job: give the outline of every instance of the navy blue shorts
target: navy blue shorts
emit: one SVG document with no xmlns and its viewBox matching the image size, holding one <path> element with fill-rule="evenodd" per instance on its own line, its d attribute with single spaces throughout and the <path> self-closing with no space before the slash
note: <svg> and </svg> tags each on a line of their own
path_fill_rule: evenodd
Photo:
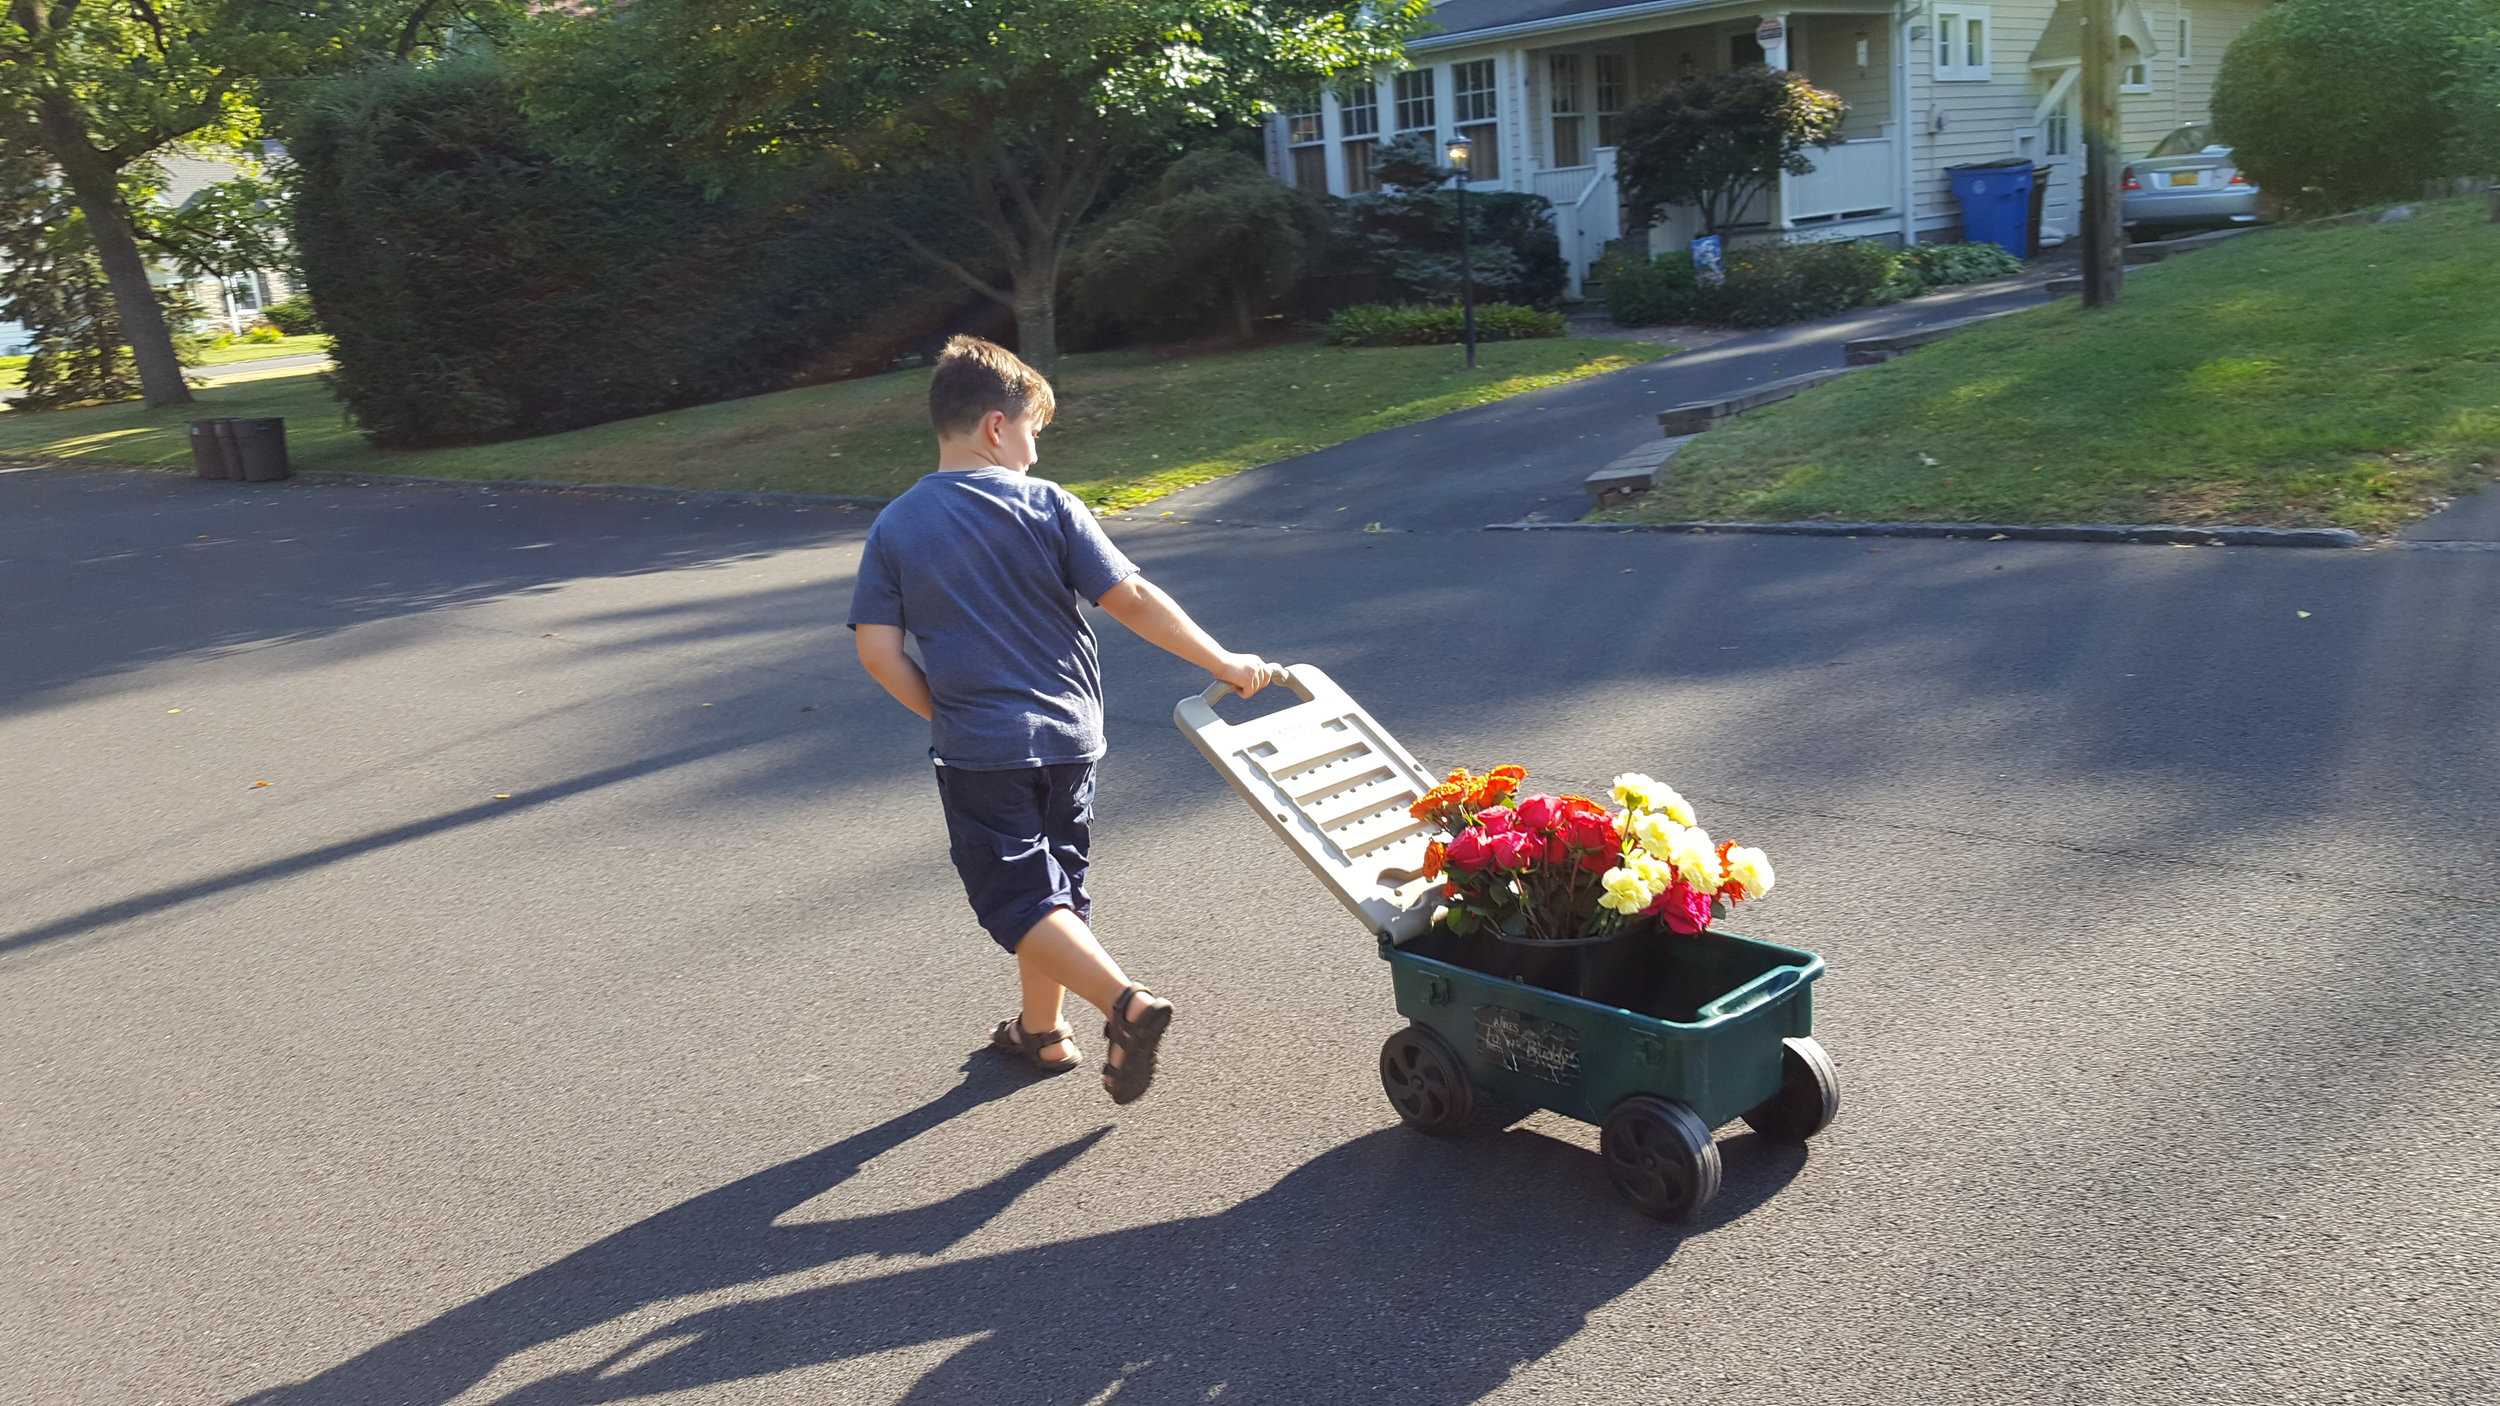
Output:
<svg viewBox="0 0 2500 1406">
<path fill-rule="evenodd" d="M 1091 904 L 1084 883 L 1089 867 L 1090 825 L 1095 784 L 1093 762 L 986 771 L 937 766 L 936 776 L 950 840 L 950 854 L 980 925 L 1011 954 L 1024 935 L 1054 908 L 1067 907 L 1081 920 L 1090 919 Z"/>
</svg>

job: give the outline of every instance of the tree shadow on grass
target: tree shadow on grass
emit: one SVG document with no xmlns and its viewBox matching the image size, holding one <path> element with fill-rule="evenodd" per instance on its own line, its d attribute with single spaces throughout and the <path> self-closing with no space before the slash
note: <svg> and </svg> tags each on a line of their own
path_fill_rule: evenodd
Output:
<svg viewBox="0 0 2500 1406">
<path fill-rule="evenodd" d="M 1798 1174 L 1807 1154 L 1744 1135 L 1726 1143 L 1727 1185 L 1698 1228 L 1673 1228 L 1646 1221 L 1614 1198 L 1594 1153 L 1525 1128 L 1443 1141 L 1390 1126 L 1321 1154 L 1263 1193 L 1227 1210 L 700 1309 L 660 1324 L 595 1364 L 528 1382 L 499 1399 L 514 1406 L 617 1401 L 730 1383 L 976 1336 L 910 1386 L 909 1402 L 995 1401 L 1008 1381 L 1018 1402 L 1084 1402 L 1118 1386 L 1121 1401 L 1475 1399 L 1570 1339 L 1593 1312 L 1664 1267 L 1686 1236 L 1748 1214 Z M 1104 1127 L 1037 1156 L 986 1184 L 916 1209 L 785 1225 L 775 1219 L 837 1187 L 870 1160 L 1022 1085 L 1025 1077 L 976 1055 L 965 1082 L 929 1103 L 841 1141 L 667 1209 L 305 1381 L 255 1394 L 237 1406 L 327 1406 L 342 1401 L 440 1406 L 476 1385 L 510 1357 L 675 1297 L 714 1292 L 860 1256 L 935 1257 L 1004 1214 L 1019 1196 L 1075 1160 L 1110 1131 Z"/>
</svg>

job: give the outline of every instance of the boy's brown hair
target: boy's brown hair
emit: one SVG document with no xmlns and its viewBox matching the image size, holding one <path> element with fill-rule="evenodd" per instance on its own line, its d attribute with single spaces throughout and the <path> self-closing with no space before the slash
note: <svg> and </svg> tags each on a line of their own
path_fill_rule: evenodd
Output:
<svg viewBox="0 0 2500 1406">
<path fill-rule="evenodd" d="M 1055 415 L 1055 396 L 1047 380 L 1012 353 L 993 343 L 976 337 L 957 335 L 948 340 L 937 359 L 929 393 L 929 412 L 934 432 L 943 439 L 971 434 L 990 411 L 1000 411 L 1013 421 L 1035 412 L 1039 424 L 1047 425 Z"/>
</svg>

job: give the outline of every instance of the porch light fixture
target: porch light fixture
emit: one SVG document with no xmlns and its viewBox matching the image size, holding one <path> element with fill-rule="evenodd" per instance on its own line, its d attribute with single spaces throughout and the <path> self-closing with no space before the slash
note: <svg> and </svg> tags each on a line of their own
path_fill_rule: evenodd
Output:
<svg viewBox="0 0 2500 1406">
<path fill-rule="evenodd" d="M 1463 135 L 1454 135 L 1445 145 L 1445 157 L 1455 176 L 1457 187 L 1457 210 L 1460 226 L 1462 311 L 1466 369 L 1473 370 L 1477 367 L 1476 333 L 1473 300 L 1471 221 L 1468 194 L 1471 142 Z"/>
</svg>

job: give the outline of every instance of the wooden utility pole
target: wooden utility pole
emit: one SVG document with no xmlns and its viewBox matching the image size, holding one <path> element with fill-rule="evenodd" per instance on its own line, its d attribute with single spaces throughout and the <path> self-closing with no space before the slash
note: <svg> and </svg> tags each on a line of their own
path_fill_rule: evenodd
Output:
<svg viewBox="0 0 2500 1406">
<path fill-rule="evenodd" d="M 2120 174 L 2119 47 L 2116 20 L 2117 0 L 2084 0 L 2081 61 L 2081 102 L 2087 160 L 2083 196 L 2083 303 L 2088 307 L 2112 306 L 2119 301 L 2124 283 L 2125 237 L 2122 222 Z"/>
</svg>

